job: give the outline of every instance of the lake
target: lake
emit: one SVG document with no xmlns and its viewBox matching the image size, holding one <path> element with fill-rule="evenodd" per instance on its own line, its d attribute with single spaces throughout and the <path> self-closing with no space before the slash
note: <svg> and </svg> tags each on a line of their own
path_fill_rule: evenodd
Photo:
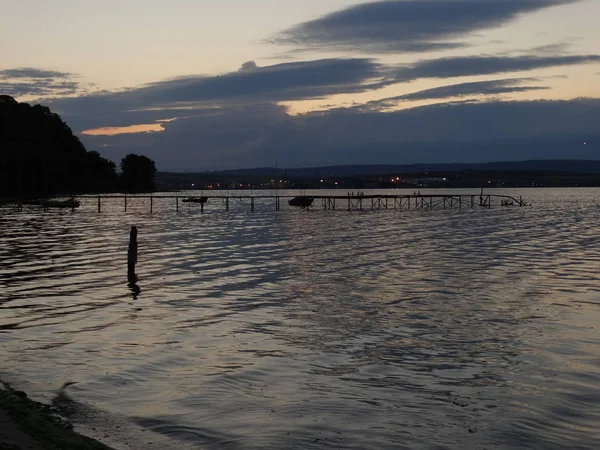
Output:
<svg viewBox="0 0 600 450">
<path fill-rule="evenodd" d="M 229 213 L 220 201 L 211 200 L 201 215 L 199 205 L 181 205 L 177 214 L 173 200 L 155 200 L 151 215 L 146 199 L 130 199 L 126 214 L 121 200 L 104 201 L 99 215 L 95 199 L 84 199 L 78 211 L 0 210 L 0 378 L 29 393 L 32 398 L 51 403 L 81 431 L 119 449 L 201 448 L 206 449 L 509 449 L 597 449 L 600 445 L 600 189 L 524 189 L 487 191 L 524 197 L 532 207 L 359 211 L 284 208 L 275 213 L 273 201 L 259 200 L 253 213 L 248 200 L 232 199 Z M 130 225 L 139 226 L 138 291 L 127 284 L 126 256 Z"/>
</svg>

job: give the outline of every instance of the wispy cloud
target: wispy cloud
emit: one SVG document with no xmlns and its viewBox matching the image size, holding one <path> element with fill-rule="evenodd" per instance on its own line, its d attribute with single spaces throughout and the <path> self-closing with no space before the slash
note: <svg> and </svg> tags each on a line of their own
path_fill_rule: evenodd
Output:
<svg viewBox="0 0 600 450">
<path fill-rule="evenodd" d="M 393 105 L 397 102 L 406 101 L 433 100 L 467 97 L 485 96 L 541 90 L 548 90 L 549 86 L 533 86 L 524 84 L 539 81 L 537 78 L 517 78 L 515 79 L 506 79 L 464 83 L 455 84 L 433 88 L 371 102 L 367 105 L 372 109 L 375 107 L 388 107 Z"/>
<path fill-rule="evenodd" d="M 472 56 L 443 58 L 419 61 L 413 64 L 400 67 L 397 71 L 395 77 L 398 82 L 410 81 L 422 78 L 448 78 L 469 76 L 488 75 L 516 72 L 521 72 L 545 68 L 583 64 L 600 63 L 600 55 L 543 56 L 541 57 L 529 55 L 525 56 Z"/>
<path fill-rule="evenodd" d="M 170 103 L 235 99 L 260 99 L 260 101 L 295 100 L 311 98 L 341 93 L 362 92 L 369 89 L 369 82 L 373 82 L 380 78 L 382 66 L 371 59 L 361 58 L 339 58 L 277 64 L 260 68 L 252 61 L 245 63 L 240 70 L 213 77 L 193 76 L 158 82 L 130 92 L 124 95 L 146 101 Z"/>
<path fill-rule="evenodd" d="M 0 70 L 0 78 L 7 79 L 20 78 L 43 79 L 59 79 L 70 78 L 72 74 L 65 72 L 53 71 L 34 68 L 16 68 L 14 69 L 10 69 Z"/>
<path fill-rule="evenodd" d="M 394 52 L 417 52 L 455 48 L 467 45 L 463 39 L 470 33 L 503 25 L 526 13 L 537 11 L 551 6 L 575 3 L 580 0 L 387 0 L 360 4 L 332 13 L 321 18 L 303 23 L 273 36 L 267 41 L 275 44 L 326 50 L 347 50 L 385 53 Z"/>
<path fill-rule="evenodd" d="M 80 82 L 74 79 L 74 75 L 66 72 L 53 71 L 34 68 L 16 68 L 0 70 L 0 91 L 4 94 L 16 97 L 29 96 L 41 96 L 70 95 L 76 93 L 80 87 Z"/>
<path fill-rule="evenodd" d="M 86 130 L 82 131 L 82 135 L 101 136 L 109 136 L 121 134 L 127 134 L 144 133 L 157 132 L 164 131 L 164 127 L 159 123 L 155 123 L 153 124 L 146 124 L 132 125 L 125 127 L 107 127 L 94 129 L 90 130 Z"/>
</svg>

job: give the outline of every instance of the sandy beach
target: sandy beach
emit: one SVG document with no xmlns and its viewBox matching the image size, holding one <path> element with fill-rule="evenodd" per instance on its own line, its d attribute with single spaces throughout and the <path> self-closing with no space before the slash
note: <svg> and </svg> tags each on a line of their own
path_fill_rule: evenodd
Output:
<svg viewBox="0 0 600 450">
<path fill-rule="evenodd" d="M 5 384 L 0 389 L 0 450 L 110 450 L 110 447 L 92 439 L 78 434 L 73 431 L 71 425 L 53 413 L 50 407 L 41 403 L 30 400 L 24 392 L 14 390 Z"/>
</svg>

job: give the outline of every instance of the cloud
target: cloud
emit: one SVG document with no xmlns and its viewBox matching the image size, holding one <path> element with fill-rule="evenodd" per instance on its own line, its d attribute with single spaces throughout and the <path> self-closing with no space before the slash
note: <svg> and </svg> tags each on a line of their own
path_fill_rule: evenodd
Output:
<svg viewBox="0 0 600 450">
<path fill-rule="evenodd" d="M 0 70 L 0 78 L 6 79 L 19 78 L 32 78 L 36 79 L 59 78 L 70 78 L 72 74 L 64 72 L 44 70 L 40 69 L 32 68 L 17 68 L 15 69 L 10 69 Z"/>
<path fill-rule="evenodd" d="M 273 36 L 267 41 L 275 44 L 326 50 L 344 50 L 386 53 L 391 52 L 416 52 L 449 49 L 467 45 L 461 39 L 473 32 L 503 25 L 515 19 L 521 15 L 552 6 L 575 3 L 580 0 L 386 0 L 356 5 L 298 25 Z"/>
<path fill-rule="evenodd" d="M 80 88 L 80 83 L 74 80 L 72 74 L 64 72 L 52 71 L 33 68 L 16 68 L 10 69 L 0 70 L 0 90 L 3 94 L 15 97 L 30 96 L 60 96 L 75 94 Z"/>
<path fill-rule="evenodd" d="M 436 162 L 445 161 L 482 161 L 547 158 L 598 158 L 597 147 L 581 147 L 582 140 L 596 141 L 600 134 L 595 125 L 600 117 L 600 99 L 581 99 L 570 101 L 561 101 L 450 103 L 392 112 L 363 112 L 350 109 L 342 109 L 328 113 L 311 114 L 294 119 L 283 134 L 280 130 L 266 133 L 258 148 L 257 155 L 267 155 L 287 164 L 296 166 L 309 165 Z"/>
<path fill-rule="evenodd" d="M 99 128 L 92 130 L 86 130 L 82 131 L 82 135 L 95 135 L 100 136 L 104 135 L 107 136 L 121 134 L 142 133 L 157 132 L 164 131 L 164 128 L 158 120 L 157 123 L 149 124 L 144 124 L 132 125 L 125 127 L 111 127 Z"/>
<path fill-rule="evenodd" d="M 400 67 L 386 66 L 367 58 L 336 58 L 278 64 L 260 67 L 253 61 L 245 62 L 239 70 L 218 76 L 187 76 L 159 82 L 119 92 L 100 92 L 75 98 L 51 99 L 45 101 L 64 117 L 76 131 L 105 127 L 122 127 L 140 124 L 147 124 L 160 119 L 194 115 L 197 111 L 204 112 L 217 108 L 320 98 L 338 94 L 366 92 L 397 83 L 407 82 L 421 78 L 446 78 L 516 72 L 566 65 L 600 62 L 600 55 L 574 55 L 570 56 L 500 56 L 472 56 L 424 60 Z M 35 84 L 39 92 L 55 92 L 59 82 L 49 77 L 24 86 L 12 83 L 9 91 L 21 95 L 32 92 Z M 77 89 L 76 84 L 68 85 L 69 81 L 64 81 L 64 89 Z M 510 92 L 518 92 L 514 87 Z"/>
<path fill-rule="evenodd" d="M 600 63 L 600 55 L 543 56 L 543 57 L 527 55 L 523 56 L 477 56 L 451 57 L 419 61 L 413 64 L 400 67 L 394 76 L 397 82 L 411 81 L 422 78 L 445 78 L 499 74 L 504 73 L 528 71 L 553 67 L 595 63 Z"/>
<path fill-rule="evenodd" d="M 350 108 L 290 117 L 281 106 L 265 105 L 225 109 L 219 113 L 199 115 L 165 125 L 165 132 L 139 135 L 101 136 L 83 136 L 83 141 L 90 148 L 99 148 L 102 155 L 116 159 L 133 150 L 153 158 L 161 169 L 201 171 L 219 169 L 271 166 L 278 160 L 280 167 L 295 167 L 344 164 L 397 164 L 427 162 L 481 162 L 501 160 L 544 159 L 598 159 L 600 140 L 597 124 L 600 117 L 600 99 L 580 99 L 569 101 L 546 101 L 449 103 L 392 112 L 362 111 Z M 585 139 L 587 146 L 580 145 Z"/>
<path fill-rule="evenodd" d="M 573 42 L 558 42 L 556 43 L 543 45 L 535 47 L 525 53 L 540 55 L 541 54 L 553 56 L 564 55 L 568 53 L 573 46 Z"/>
<path fill-rule="evenodd" d="M 544 68 L 577 64 L 600 62 L 600 55 L 524 56 L 471 56 L 423 60 L 404 66 L 387 66 L 368 58 L 334 58 L 278 64 L 260 67 L 253 61 L 245 62 L 238 70 L 217 76 L 186 76 L 150 84 L 117 92 L 100 92 L 68 98 L 50 98 L 42 101 L 62 116 L 76 132 L 95 130 L 102 128 L 119 128 L 153 124 L 160 120 L 203 117 L 265 104 L 274 104 L 285 101 L 318 99 L 337 94 L 361 93 L 422 78 L 447 78 L 527 71 Z M 431 91 L 409 94 L 414 97 L 384 99 L 359 108 L 364 111 L 387 108 L 397 101 L 472 95 L 489 95 L 542 89 L 543 87 L 508 85 L 496 80 L 478 84 L 464 83 Z M 41 78 L 36 81 L 38 91 L 55 93 L 59 82 L 52 78 Z M 22 85 L 12 83 L 8 93 L 23 94 L 33 92 L 33 84 Z M 78 87 L 63 79 L 65 92 L 71 92 Z M 165 128 L 171 128 L 175 125 L 169 122 Z"/>
<path fill-rule="evenodd" d="M 258 68 L 258 67 L 255 61 L 249 61 L 244 63 L 243 63 L 240 69 L 240 71 L 245 70 L 255 69 Z"/>
<path fill-rule="evenodd" d="M 538 81 L 540 80 L 536 78 L 517 78 L 513 79 L 493 80 L 455 84 L 428 89 L 376 101 L 368 103 L 368 108 L 372 109 L 384 107 L 385 108 L 392 106 L 399 101 L 408 101 L 429 100 L 473 96 L 496 95 L 550 89 L 548 86 L 528 86 L 522 84 Z"/>
<path fill-rule="evenodd" d="M 159 82 L 128 92 L 125 96 L 143 103 L 149 101 L 155 103 L 190 102 L 235 99 L 259 99 L 263 101 L 298 100 L 342 93 L 362 92 L 370 88 L 368 83 L 381 77 L 381 65 L 370 59 L 362 58 L 333 58 L 299 62 L 285 63 L 258 68 L 254 62 L 245 63 L 240 70 L 213 77 L 192 76 Z"/>
<path fill-rule="evenodd" d="M 38 96 L 69 95 L 74 94 L 78 91 L 79 83 L 74 81 L 58 81 L 44 79 L 33 82 L 0 82 L 0 91 L 5 95 L 9 95 L 13 97 L 34 96 Z"/>
<path fill-rule="evenodd" d="M 224 107 L 217 110 L 196 111 L 188 116 L 169 123 L 162 123 L 166 131 L 158 133 L 124 134 L 113 136 L 81 136 L 82 140 L 89 149 L 97 149 L 106 157 L 118 161 L 127 154 L 133 151 L 147 156 L 156 161 L 159 167 L 172 170 L 222 168 L 247 165 L 254 158 L 262 140 L 273 131 L 285 128 L 285 123 L 291 123 L 292 118 L 287 115 L 284 107 L 266 104 L 237 107 Z"/>
<path fill-rule="evenodd" d="M 46 102 L 67 120 L 75 130 L 81 130 L 102 127 L 128 126 L 166 118 L 193 115 L 217 108 L 239 107 L 247 105 L 319 98 L 334 94 L 364 92 L 382 86 L 383 66 L 370 59 L 360 58 L 339 58 L 279 64 L 259 68 L 252 62 L 245 63 L 240 70 L 213 77 L 199 76 L 181 77 L 119 92 L 102 92 L 70 99 L 51 99 Z M 180 114 L 173 114 L 175 109 Z"/>
<path fill-rule="evenodd" d="M 148 124 L 161 119 L 193 115 L 220 108 L 239 107 L 247 105 L 322 98 L 338 94 L 362 93 L 398 83 L 407 82 L 421 78 L 446 78 L 516 72 L 566 65 L 600 62 L 600 55 L 574 55 L 570 56 L 470 56 L 417 61 L 413 64 L 401 66 L 386 66 L 369 58 L 336 58 L 284 63 L 260 67 L 253 61 L 244 62 L 239 70 L 216 76 L 189 76 L 176 78 L 118 92 L 98 92 L 73 98 L 49 99 L 44 101 L 66 119 L 74 130 L 78 131 L 106 127 L 125 127 L 133 125 Z M 12 83 L 9 91 L 21 95 L 32 92 L 35 85 L 39 92 L 54 92 L 60 82 L 48 77 L 24 86 Z M 64 80 L 63 89 L 77 89 L 76 85 Z M 511 93 L 520 90 L 512 88 Z"/>
</svg>

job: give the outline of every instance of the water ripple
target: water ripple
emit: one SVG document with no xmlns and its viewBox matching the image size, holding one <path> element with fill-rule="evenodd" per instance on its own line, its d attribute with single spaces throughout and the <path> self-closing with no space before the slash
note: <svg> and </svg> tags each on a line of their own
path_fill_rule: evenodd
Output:
<svg viewBox="0 0 600 450">
<path fill-rule="evenodd" d="M 102 213 L 97 214 L 95 199 L 84 200 L 81 211 L 40 213 L 31 208 L 21 213 L 0 211 L 0 376 L 63 408 L 85 431 L 113 444 L 129 441 L 128 448 L 321 449 L 598 448 L 600 415 L 600 337 L 598 330 L 600 295 L 596 277 L 600 270 L 598 190 L 549 190 L 522 191 L 533 208 L 385 211 L 298 211 L 286 206 L 277 214 L 267 200 L 258 201 L 252 214 L 247 200 L 233 199 L 229 214 L 218 201 L 207 205 L 205 212 L 188 205 L 176 213 L 172 201 L 155 198 L 153 215 L 146 199 L 129 198 L 126 214 L 121 200 L 103 200 Z M 129 225 L 139 228 L 138 289 L 127 285 L 125 266 Z"/>
</svg>

